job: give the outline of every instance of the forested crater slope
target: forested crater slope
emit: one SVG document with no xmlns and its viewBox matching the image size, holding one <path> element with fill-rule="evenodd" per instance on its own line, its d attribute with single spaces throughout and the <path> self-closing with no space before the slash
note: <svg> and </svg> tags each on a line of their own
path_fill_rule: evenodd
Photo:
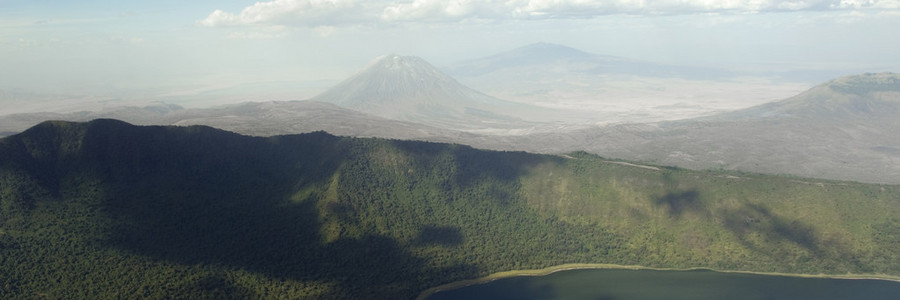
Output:
<svg viewBox="0 0 900 300">
<path fill-rule="evenodd" d="M 102 119 L 84 123 L 44 122 L 26 131 L 0 140 L 0 298 L 156 298 L 160 299 L 245 298 L 413 298 L 425 288 L 505 270 L 538 268 L 566 263 L 608 263 L 662 267 L 703 267 L 732 270 L 804 273 L 900 275 L 900 187 L 721 171 L 697 171 L 613 161 L 581 152 L 560 156 L 480 150 L 460 145 L 378 139 L 337 137 L 322 132 L 274 137 L 249 137 L 202 126 L 179 127 L 137 126 L 114 120 Z"/>
</svg>

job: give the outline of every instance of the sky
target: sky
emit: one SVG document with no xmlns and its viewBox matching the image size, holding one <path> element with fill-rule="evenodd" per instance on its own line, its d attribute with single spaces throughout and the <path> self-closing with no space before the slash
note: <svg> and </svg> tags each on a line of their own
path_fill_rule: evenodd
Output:
<svg viewBox="0 0 900 300">
<path fill-rule="evenodd" d="M 539 41 L 566 45 L 588 52 L 666 63 L 761 71 L 774 70 L 825 69 L 900 72 L 900 0 L 623 0 L 601 1 L 569 0 L 444 1 L 320 0 L 226 1 L 192 0 L 118 1 L 0 0 L 0 92 L 26 94 L 74 94 L 101 97 L 174 97 L 233 87 L 246 87 L 271 82 L 303 83 L 330 82 L 348 77 L 377 56 L 390 53 L 420 56 L 438 66 L 494 54 Z M 297 88 L 296 98 L 309 97 Z"/>
</svg>

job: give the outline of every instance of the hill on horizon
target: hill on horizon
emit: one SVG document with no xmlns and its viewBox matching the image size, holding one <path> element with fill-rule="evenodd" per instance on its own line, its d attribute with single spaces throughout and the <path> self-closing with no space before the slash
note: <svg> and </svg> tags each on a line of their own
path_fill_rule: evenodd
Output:
<svg viewBox="0 0 900 300">
<path fill-rule="evenodd" d="M 843 77 L 824 83 L 794 97 L 741 110 L 700 118 L 645 124 L 626 124 L 586 129 L 558 135 L 540 134 L 524 137 L 513 137 L 503 143 L 510 145 L 532 145 L 531 151 L 549 153 L 582 150 L 606 156 L 695 169 L 731 169 L 755 172 L 892 184 L 900 184 L 900 133 L 895 129 L 900 127 L 900 74 L 878 73 Z"/>
</svg>

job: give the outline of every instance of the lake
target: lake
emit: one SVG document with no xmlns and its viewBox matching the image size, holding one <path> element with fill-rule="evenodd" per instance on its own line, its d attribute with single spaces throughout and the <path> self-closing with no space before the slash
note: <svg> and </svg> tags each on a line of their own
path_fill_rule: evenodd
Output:
<svg viewBox="0 0 900 300">
<path fill-rule="evenodd" d="M 677 271 L 611 269 L 577 269 L 557 272 L 543 276 L 527 276 L 504 278 L 489 282 L 436 293 L 426 299 L 431 300 L 458 299 L 580 299 L 603 300 L 677 299 L 726 299 L 730 300 L 761 299 L 900 299 L 900 283 L 886 280 L 816 278 L 717 272 L 707 270 Z"/>
</svg>

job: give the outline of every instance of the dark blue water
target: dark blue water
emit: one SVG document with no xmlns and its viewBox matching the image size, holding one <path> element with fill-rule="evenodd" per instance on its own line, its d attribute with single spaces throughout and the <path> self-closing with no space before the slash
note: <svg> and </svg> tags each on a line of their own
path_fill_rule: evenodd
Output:
<svg viewBox="0 0 900 300">
<path fill-rule="evenodd" d="M 435 293 L 427 300 L 462 299 L 576 299 L 609 300 L 674 299 L 724 299 L 728 300 L 785 299 L 855 299 L 900 300 L 900 283 L 881 280 L 860 280 L 794 277 L 716 272 L 703 270 L 695 271 L 620 270 L 614 269 L 583 269 L 558 272 L 544 276 L 529 276 L 500 279 L 488 283 Z"/>
</svg>

